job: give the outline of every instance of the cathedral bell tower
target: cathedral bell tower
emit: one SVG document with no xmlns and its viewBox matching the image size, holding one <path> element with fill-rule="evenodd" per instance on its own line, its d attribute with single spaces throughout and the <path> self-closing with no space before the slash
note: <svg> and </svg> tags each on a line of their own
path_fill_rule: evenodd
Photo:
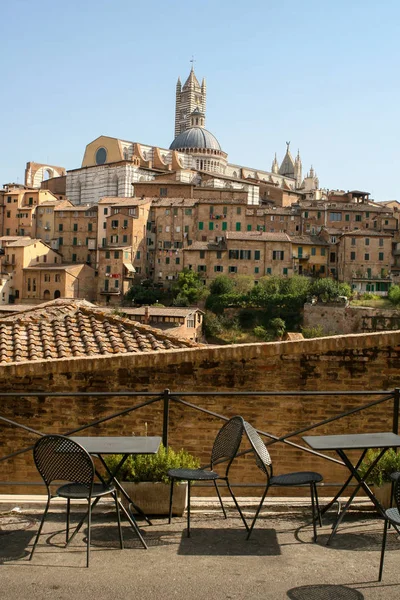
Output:
<svg viewBox="0 0 400 600">
<path fill-rule="evenodd" d="M 201 86 L 199 83 L 194 72 L 193 64 L 188 78 L 183 86 L 179 77 L 176 87 L 176 99 L 175 122 L 175 137 L 187 129 L 191 127 L 191 114 L 197 109 L 202 115 L 202 125 L 204 128 L 205 122 L 206 98 L 206 85 L 204 77 Z"/>
</svg>

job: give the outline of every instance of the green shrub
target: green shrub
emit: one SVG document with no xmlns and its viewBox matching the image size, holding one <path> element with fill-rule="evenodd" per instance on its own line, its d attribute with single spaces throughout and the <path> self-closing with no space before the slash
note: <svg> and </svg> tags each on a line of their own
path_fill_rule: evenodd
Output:
<svg viewBox="0 0 400 600">
<path fill-rule="evenodd" d="M 264 341 L 268 341 L 270 336 L 269 335 L 268 331 L 263 327 L 261 326 L 256 326 L 253 330 L 254 335 L 258 338 Z"/>
<path fill-rule="evenodd" d="M 400 286 L 398 285 L 394 285 L 389 289 L 388 296 L 389 301 L 396 306 L 400 304 Z"/>
<path fill-rule="evenodd" d="M 310 327 L 302 327 L 301 330 L 303 337 L 307 339 L 314 338 L 323 337 L 327 335 L 324 331 L 323 327 L 320 325 L 316 325 L 318 326 Z"/>
<path fill-rule="evenodd" d="M 397 471 L 400 471 L 400 453 L 396 453 L 391 447 L 383 456 L 372 470 L 367 479 L 367 483 L 368 483 L 380 486 L 391 481 L 390 474 Z M 380 453 L 381 449 L 370 449 L 367 453 L 360 466 L 359 472 L 363 478 L 371 465 Z"/>
<path fill-rule="evenodd" d="M 166 449 L 162 444 L 156 454 L 144 455 L 130 455 L 123 465 L 119 472 L 118 478 L 122 481 L 126 481 L 138 483 L 141 482 L 169 482 L 168 470 L 175 468 L 200 468 L 200 461 L 184 449 L 175 452 L 172 448 Z M 122 459 L 122 455 L 109 455 L 104 459 L 111 471 L 114 471 Z"/>
<path fill-rule="evenodd" d="M 273 319 L 269 322 L 269 326 L 273 333 L 275 337 L 282 337 L 284 333 L 286 328 L 284 320 L 278 317 Z"/>
<path fill-rule="evenodd" d="M 207 311 L 204 316 L 203 327 L 204 325 L 204 332 L 207 337 L 212 336 L 216 336 L 223 331 L 223 327 L 220 316 L 217 315 L 210 311 Z"/>
</svg>

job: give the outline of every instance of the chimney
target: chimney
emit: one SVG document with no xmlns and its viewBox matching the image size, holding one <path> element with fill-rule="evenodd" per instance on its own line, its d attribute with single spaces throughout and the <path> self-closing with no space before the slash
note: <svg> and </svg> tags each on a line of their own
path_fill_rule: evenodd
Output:
<svg viewBox="0 0 400 600">
<path fill-rule="evenodd" d="M 145 306 L 145 311 L 144 320 L 145 324 L 149 324 L 150 320 L 150 313 L 149 306 Z"/>
</svg>

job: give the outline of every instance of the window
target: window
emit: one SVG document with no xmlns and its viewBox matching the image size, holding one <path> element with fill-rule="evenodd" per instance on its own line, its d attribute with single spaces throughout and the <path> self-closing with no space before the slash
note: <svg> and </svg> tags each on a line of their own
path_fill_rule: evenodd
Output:
<svg viewBox="0 0 400 600">
<path fill-rule="evenodd" d="M 226 231 L 227 229 L 227 222 L 222 222 L 222 231 Z"/>
<path fill-rule="evenodd" d="M 242 260 L 251 260 L 251 250 L 240 250 L 240 253 L 239 258 Z"/>
<path fill-rule="evenodd" d="M 336 254 L 335 252 L 331 252 L 330 255 L 330 263 L 335 263 L 336 261 Z"/>
<path fill-rule="evenodd" d="M 307 218 L 308 218 L 309 214 L 308 211 L 305 211 L 304 213 L 304 217 Z"/>
<path fill-rule="evenodd" d="M 241 207 L 237 207 L 236 213 L 238 214 L 236 215 L 241 215 Z"/>
<path fill-rule="evenodd" d="M 185 215 L 190 216 L 192 215 L 192 209 L 190 208 L 186 208 L 185 211 Z"/>
<path fill-rule="evenodd" d="M 326 249 L 323 247 L 321 247 L 321 256 L 325 256 L 326 252 Z"/>
<path fill-rule="evenodd" d="M 357 222 L 361 222 L 362 218 L 363 217 L 359 214 L 355 215 L 355 221 Z"/>
<path fill-rule="evenodd" d="M 105 253 L 105 257 L 106 259 L 110 259 L 110 251 L 107 250 Z"/>
<path fill-rule="evenodd" d="M 60 237 L 58 238 L 59 246 L 63 245 L 63 237 Z"/>
<path fill-rule="evenodd" d="M 334 244 L 336 243 L 336 236 L 331 236 L 331 243 Z"/>
<path fill-rule="evenodd" d="M 114 235 L 110 236 L 110 242 L 113 243 L 118 243 L 118 235 Z"/>
<path fill-rule="evenodd" d="M 203 230 L 204 226 L 204 223 L 203 222 L 199 222 L 198 225 L 199 230 Z"/>
<path fill-rule="evenodd" d="M 311 254 L 312 256 L 316 256 L 316 249 L 317 248 L 313 247 L 311 249 Z"/>
<path fill-rule="evenodd" d="M 174 216 L 178 216 L 178 208 L 174 208 L 173 210 L 173 214 Z"/>
<path fill-rule="evenodd" d="M 382 247 L 384 246 L 384 240 L 383 238 L 379 238 L 379 246 Z"/>
<path fill-rule="evenodd" d="M 365 238 L 365 245 L 367 245 L 368 246 L 370 242 L 370 239 L 369 238 Z"/>
<path fill-rule="evenodd" d="M 348 221 L 346 222 L 350 221 L 350 215 L 349 214 L 345 214 L 345 221 Z"/>
<path fill-rule="evenodd" d="M 252 226 L 253 225 L 249 224 L 247 226 L 247 231 L 251 231 L 252 230 Z"/>
<path fill-rule="evenodd" d="M 210 206 L 209 211 L 211 216 L 212 214 L 213 216 L 214 210 L 214 206 Z"/>
<path fill-rule="evenodd" d="M 259 273 L 259 267 L 255 267 L 254 269 L 254 273 L 257 274 Z"/>
<path fill-rule="evenodd" d="M 238 259 L 239 257 L 239 250 L 229 250 L 229 254 L 228 255 L 229 259 Z"/>
<path fill-rule="evenodd" d="M 50 282 L 50 275 L 48 274 L 44 274 L 44 281 L 46 282 Z"/>
<path fill-rule="evenodd" d="M 284 251 L 273 251 L 273 260 L 283 260 L 284 258 Z"/>
<path fill-rule="evenodd" d="M 119 259 L 120 255 L 119 251 L 114 251 L 114 257 L 115 259 Z"/>
<path fill-rule="evenodd" d="M 127 235 L 123 235 L 122 243 L 123 241 L 123 243 L 127 243 L 128 241 L 128 237 Z"/>
<path fill-rule="evenodd" d="M 356 258 L 356 254 L 355 252 L 351 252 L 350 254 L 350 258 L 351 260 L 355 260 Z"/>
<path fill-rule="evenodd" d="M 58 229 L 59 232 L 62 232 L 63 230 L 63 224 L 59 224 Z"/>
<path fill-rule="evenodd" d="M 260 252 L 259 250 L 255 250 L 254 255 L 254 259 L 256 260 L 260 260 Z"/>
<path fill-rule="evenodd" d="M 320 219 L 321 217 L 321 213 L 319 210 L 317 213 L 317 218 Z M 291 217 L 292 220 L 294 220 L 294 217 Z"/>
<path fill-rule="evenodd" d="M 366 218 L 369 218 L 370 217 L 370 213 L 368 210 L 366 213 Z"/>
<path fill-rule="evenodd" d="M 384 259 L 384 254 L 383 252 L 379 252 L 378 259 L 381 261 L 385 260 Z"/>
<path fill-rule="evenodd" d="M 31 280 L 32 279 L 28 278 L 27 283 L 27 291 L 31 291 Z"/>
<path fill-rule="evenodd" d="M 221 259 L 222 257 L 222 251 L 217 251 L 216 253 L 216 257 L 217 259 Z"/>
<path fill-rule="evenodd" d="M 166 187 L 162 187 L 159 189 L 159 193 L 160 197 L 167 197 L 167 195 L 168 191 Z"/>
<path fill-rule="evenodd" d="M 77 245 L 78 241 L 77 243 L 77 239 L 75 236 L 73 239 L 73 245 Z"/>
<path fill-rule="evenodd" d="M 136 259 L 139 260 L 140 260 L 141 254 L 140 250 L 139 252 L 138 250 L 136 253 Z"/>
<path fill-rule="evenodd" d="M 230 274 L 231 273 L 237 273 L 237 267 L 235 266 L 229 266 L 228 270 Z"/>
<path fill-rule="evenodd" d="M 298 258 L 302 258 L 303 256 L 303 249 L 302 247 L 298 247 Z"/>
<path fill-rule="evenodd" d="M 287 275 L 288 273 L 288 268 L 283 268 L 283 275 Z"/>
<path fill-rule="evenodd" d="M 351 238 L 351 245 L 354 246 L 356 245 L 356 238 Z"/>
<path fill-rule="evenodd" d="M 271 267 L 268 267 L 266 270 L 266 274 L 269 275 L 273 272 L 272 271 Z"/>
<path fill-rule="evenodd" d="M 168 216 L 170 215 L 170 209 L 166 209 L 165 211 L 165 215 Z"/>
<path fill-rule="evenodd" d="M 241 224 L 240 222 L 236 222 L 236 231 L 241 231 Z"/>
<path fill-rule="evenodd" d="M 209 223 L 209 231 L 215 230 L 214 229 L 214 224 L 211 220 Z"/>
<path fill-rule="evenodd" d="M 180 234 L 181 228 L 180 226 L 176 226 L 175 229 L 175 230 L 178 234 L 179 232 Z"/>
<path fill-rule="evenodd" d="M 206 270 L 206 265 L 198 265 L 198 272 L 205 272 Z"/>
<path fill-rule="evenodd" d="M 72 254 L 72 262 L 76 262 L 77 260 L 77 256 L 76 254 Z"/>
<path fill-rule="evenodd" d="M 219 265 L 215 265 L 214 268 L 214 272 L 219 272 L 219 273 L 223 272 L 223 266 Z"/>
<path fill-rule="evenodd" d="M 340 212 L 333 212 L 329 213 L 329 220 L 332 222 L 341 221 L 342 219 L 342 213 Z"/>
<path fill-rule="evenodd" d="M 118 220 L 112 220 L 111 223 L 112 228 L 114 229 L 118 228 L 119 223 Z"/>
<path fill-rule="evenodd" d="M 175 264 L 179 265 L 180 263 L 180 257 L 176 257 L 175 262 Z"/>
<path fill-rule="evenodd" d="M 364 256 L 364 260 L 367 261 L 369 261 L 370 256 L 369 253 L 366 253 Z"/>
<path fill-rule="evenodd" d="M 78 231 L 78 225 L 79 224 L 75 223 L 73 225 L 73 230 L 74 232 Z"/>
<path fill-rule="evenodd" d="M 11 218 L 11 211 L 7 211 L 6 216 L 8 217 L 6 218 Z"/>
<path fill-rule="evenodd" d="M 36 292 L 36 278 L 33 278 L 32 281 L 32 291 L 35 292 Z"/>
<path fill-rule="evenodd" d="M 115 289 L 119 288 L 119 281 L 120 280 L 116 279 L 114 281 L 114 287 Z"/>
<path fill-rule="evenodd" d="M 167 265 L 170 264 L 170 259 L 168 256 L 165 261 L 165 262 Z"/>
<path fill-rule="evenodd" d="M 325 267 L 326 266 L 322 265 L 320 267 L 320 271 L 321 275 L 323 273 L 325 273 Z"/>
<path fill-rule="evenodd" d="M 111 267 L 112 266 L 108 265 L 106 267 L 106 273 L 111 273 Z"/>
</svg>

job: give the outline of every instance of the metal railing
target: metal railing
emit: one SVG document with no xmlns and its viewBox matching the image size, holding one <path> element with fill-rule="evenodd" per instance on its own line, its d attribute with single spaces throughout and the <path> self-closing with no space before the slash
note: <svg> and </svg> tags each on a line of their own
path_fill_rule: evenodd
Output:
<svg viewBox="0 0 400 600">
<path fill-rule="evenodd" d="M 399 429 L 400 387 L 387 391 L 274 391 L 267 392 L 255 391 L 237 392 L 227 391 L 219 392 L 181 391 L 173 391 L 166 389 L 162 392 L 147 391 L 143 392 L 121 391 L 99 392 L 43 392 L 5 393 L 1 394 L 0 398 L 26 398 L 31 397 L 47 399 L 80 398 L 116 398 L 121 397 L 144 398 L 141 402 L 100 418 L 91 421 L 85 424 L 63 432 L 64 435 L 73 435 L 99 425 L 110 421 L 157 403 L 162 403 L 162 440 L 165 447 L 169 446 L 170 411 L 171 403 L 175 403 L 222 421 L 227 421 L 231 418 L 215 412 L 191 402 L 191 398 L 218 398 L 229 397 L 234 403 L 234 399 L 278 397 L 284 400 L 291 397 L 301 398 L 330 397 L 371 397 L 370 401 L 333 416 L 323 419 L 280 436 L 258 429 L 258 433 L 265 438 L 267 446 L 281 443 L 336 464 L 343 465 L 342 461 L 293 441 L 290 439 L 303 434 L 319 427 L 328 425 L 343 418 L 352 416 L 384 403 L 393 401 L 393 406 L 390 427 L 393 432 L 397 434 Z M 17 428 L 38 436 L 42 436 L 51 432 L 38 430 L 0 414 L 0 423 Z M 34 445 L 30 445 L 0 457 L 0 463 L 14 458 L 28 452 L 32 451 Z M 38 482 L 0 481 L 0 486 L 36 485 Z M 256 487 L 254 483 L 246 483 L 241 485 L 251 487 Z M 251 451 L 246 450 L 237 455 L 241 456 Z"/>
</svg>

